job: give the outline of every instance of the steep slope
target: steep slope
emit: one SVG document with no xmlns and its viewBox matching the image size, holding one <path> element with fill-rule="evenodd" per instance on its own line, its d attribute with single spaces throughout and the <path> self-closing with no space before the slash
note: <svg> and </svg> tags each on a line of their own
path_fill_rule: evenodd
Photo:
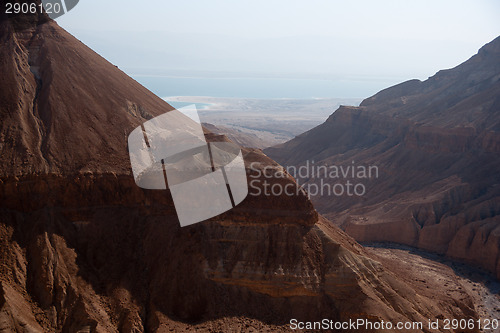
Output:
<svg viewBox="0 0 500 333">
<path fill-rule="evenodd" d="M 361 196 L 318 196 L 313 199 L 320 212 L 328 216 L 359 241 L 387 241 L 401 243 L 437 252 L 482 266 L 500 277 L 500 185 L 500 64 L 500 37 L 480 49 L 477 55 L 455 68 L 441 71 L 424 82 L 412 80 L 384 90 L 362 102 L 360 107 L 341 107 L 322 125 L 280 146 L 267 149 L 265 153 L 284 165 L 301 165 L 313 160 L 317 165 L 378 166 L 379 176 L 363 181 L 366 188 L 366 194 Z M 300 181 L 319 184 L 319 177 L 310 177 Z M 331 185 L 340 179 L 325 179 Z"/>
<path fill-rule="evenodd" d="M 132 332 L 182 330 L 245 330 L 253 326 L 285 331 L 290 319 L 307 320 L 363 318 L 373 321 L 425 321 L 429 318 L 477 318 L 471 298 L 454 299 L 445 295 L 435 298 L 420 295 L 373 259 L 351 238 L 319 216 L 306 196 L 300 192 L 292 196 L 250 196 L 237 208 L 208 222 L 180 229 L 169 191 L 140 190 L 134 183 L 127 151 L 127 135 L 144 121 L 168 111 L 172 108 L 51 22 L 39 25 L 35 16 L 27 20 L 33 26 L 15 30 L 5 17 L 0 17 L 0 72 L 3 78 L 0 93 L 0 330 L 39 332 Z M 249 177 L 276 184 L 297 186 L 291 177 L 268 177 L 265 172 L 282 170 L 280 166 L 256 150 L 244 150 Z M 222 136 L 206 133 L 208 140 L 227 140 Z"/>
</svg>

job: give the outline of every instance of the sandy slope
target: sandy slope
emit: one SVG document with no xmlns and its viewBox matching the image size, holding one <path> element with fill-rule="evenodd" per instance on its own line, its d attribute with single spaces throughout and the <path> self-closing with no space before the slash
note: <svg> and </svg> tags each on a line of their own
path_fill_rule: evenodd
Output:
<svg viewBox="0 0 500 333">
<path fill-rule="evenodd" d="M 386 266 L 395 272 L 408 283 L 412 285 L 420 293 L 438 301 L 443 295 L 449 295 L 456 299 L 464 299 L 470 296 L 473 300 L 475 309 L 482 320 L 500 319 L 500 283 L 495 277 L 481 269 L 448 259 L 442 256 L 406 246 L 383 243 L 372 243 L 365 246 L 367 250 L 382 262 Z M 498 330 L 490 329 L 482 332 L 493 333 L 498 332 Z"/>
</svg>

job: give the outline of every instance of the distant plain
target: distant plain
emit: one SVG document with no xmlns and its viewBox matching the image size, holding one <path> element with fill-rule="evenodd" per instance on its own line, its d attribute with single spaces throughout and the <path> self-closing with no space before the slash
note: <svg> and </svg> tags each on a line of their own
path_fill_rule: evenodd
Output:
<svg viewBox="0 0 500 333">
<path fill-rule="evenodd" d="M 260 143 L 257 148 L 263 148 L 285 142 L 300 134 L 305 132 L 324 122 L 340 105 L 359 105 L 362 99 L 348 98 L 283 99 L 229 98 L 198 96 L 174 96 L 163 98 L 173 106 L 178 108 L 190 104 L 196 104 L 202 122 L 211 124 L 221 128 L 225 128 L 243 135 L 258 138 Z"/>
</svg>

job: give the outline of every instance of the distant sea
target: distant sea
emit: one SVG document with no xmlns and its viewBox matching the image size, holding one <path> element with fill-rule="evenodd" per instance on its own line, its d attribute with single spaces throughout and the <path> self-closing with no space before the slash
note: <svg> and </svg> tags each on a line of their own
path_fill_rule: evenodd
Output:
<svg viewBox="0 0 500 333">
<path fill-rule="evenodd" d="M 368 78 L 364 79 L 341 79 L 337 80 L 319 79 L 260 78 L 210 78 L 188 77 L 177 77 L 146 75 L 132 75 L 133 78 L 159 96 L 201 96 L 268 99 L 283 98 L 305 99 L 318 98 L 366 98 L 387 87 L 399 83 L 400 79 L 383 78 L 379 79 Z"/>
</svg>

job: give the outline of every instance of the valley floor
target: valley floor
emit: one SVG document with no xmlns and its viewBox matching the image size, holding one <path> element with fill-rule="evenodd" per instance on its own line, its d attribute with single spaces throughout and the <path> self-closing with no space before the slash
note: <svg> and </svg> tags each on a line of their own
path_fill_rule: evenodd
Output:
<svg viewBox="0 0 500 333">
<path fill-rule="evenodd" d="M 369 252 L 387 267 L 415 288 L 417 292 L 431 298 L 439 298 L 445 295 L 457 300 L 466 299 L 467 295 L 473 299 L 475 308 L 481 320 L 489 320 L 500 319 L 500 282 L 492 275 L 480 269 L 472 267 L 466 264 L 457 262 L 445 257 L 403 245 L 381 243 L 363 244 Z M 491 333 L 498 332 L 498 330 L 490 329 L 482 332 Z"/>
</svg>

